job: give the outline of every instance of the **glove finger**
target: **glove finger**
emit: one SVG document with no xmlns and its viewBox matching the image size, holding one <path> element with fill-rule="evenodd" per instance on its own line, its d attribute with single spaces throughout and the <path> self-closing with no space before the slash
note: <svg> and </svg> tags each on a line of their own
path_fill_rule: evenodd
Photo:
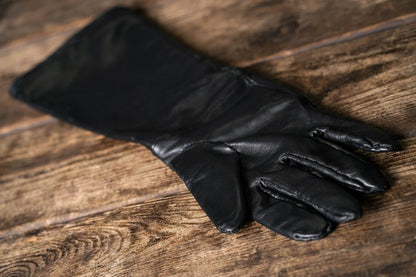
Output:
<svg viewBox="0 0 416 277">
<path fill-rule="evenodd" d="M 256 183 L 260 184 L 260 188 L 274 197 L 279 197 L 275 195 L 283 195 L 297 200 L 314 209 L 332 221 L 339 223 L 346 222 L 361 217 L 362 211 L 359 203 L 355 197 L 340 186 L 333 182 L 316 176 L 303 170 L 288 166 L 284 166 L 278 171 L 262 174 L 255 179 Z"/>
<path fill-rule="evenodd" d="M 278 198 L 273 198 L 256 187 L 250 190 L 250 198 L 252 209 L 252 216 L 254 220 L 266 227 L 282 235 L 295 240 L 306 241 L 319 239 L 324 237 L 333 231 L 334 227 L 334 224 L 320 215 L 309 210 L 305 207 L 298 205 L 283 197 Z"/>
<path fill-rule="evenodd" d="M 233 233 L 242 227 L 246 219 L 246 201 L 240 181 L 240 177 L 238 157 L 232 150 L 226 147 L 218 146 L 214 150 L 212 144 L 200 144 L 185 151 L 172 161 L 171 165 L 185 183 L 201 207 L 220 232 Z"/>
<path fill-rule="evenodd" d="M 321 115 L 325 118 L 319 120 L 325 123 L 323 126 L 318 126 L 311 131 L 311 135 L 315 137 L 319 137 L 329 141 L 369 151 L 379 152 L 390 151 L 397 151 L 401 150 L 401 146 L 392 137 L 392 136 L 379 129 L 369 125 L 350 120 L 327 115 Z"/>
<path fill-rule="evenodd" d="M 371 193 L 383 191 L 389 187 L 387 180 L 381 173 L 376 166 L 361 159 L 357 156 L 338 147 L 338 148 L 322 142 L 306 138 L 303 142 L 294 143 L 289 151 L 280 156 L 280 161 L 295 167 L 301 168 L 316 174 L 339 182 L 353 190 L 365 193 Z"/>
</svg>

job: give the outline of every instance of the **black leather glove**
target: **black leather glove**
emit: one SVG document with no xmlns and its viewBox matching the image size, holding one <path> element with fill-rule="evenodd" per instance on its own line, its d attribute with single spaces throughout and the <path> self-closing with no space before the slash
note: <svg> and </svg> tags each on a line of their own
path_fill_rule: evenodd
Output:
<svg viewBox="0 0 416 277">
<path fill-rule="evenodd" d="M 234 233 L 250 218 L 275 231 L 295 240 L 309 240 L 321 238 L 333 230 L 335 223 L 345 222 L 361 216 L 360 205 L 351 192 L 372 193 L 385 190 L 389 185 L 376 167 L 342 148 L 346 146 L 372 151 L 396 151 L 400 147 L 387 135 L 376 128 L 323 113 L 313 107 L 298 93 L 292 89 L 238 69 L 217 65 L 199 56 L 172 39 L 136 13 L 124 8 L 115 8 L 106 13 L 69 40 L 48 59 L 15 81 L 10 91 L 13 96 L 61 119 L 110 137 L 142 143 L 180 175 L 202 208 L 221 232 Z"/>
</svg>

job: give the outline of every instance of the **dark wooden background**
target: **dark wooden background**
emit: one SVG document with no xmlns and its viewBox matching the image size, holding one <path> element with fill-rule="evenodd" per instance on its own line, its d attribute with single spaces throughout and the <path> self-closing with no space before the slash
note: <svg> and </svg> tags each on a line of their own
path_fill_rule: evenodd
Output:
<svg viewBox="0 0 416 277">
<path fill-rule="evenodd" d="M 302 1 L 232 0 L 205 1 L 187 0 L 152 1 L 80 0 L 0 0 L 0 276 L 416 276 L 416 31 L 416 2 L 412 0 L 306 0 Z M 395 185 L 387 193 L 364 199 L 364 215 L 362 219 L 339 226 L 334 233 L 321 241 L 295 242 L 278 235 L 254 222 L 232 236 L 219 233 L 201 210 L 182 182 L 173 172 L 141 145 L 109 139 L 58 121 L 9 98 L 7 90 L 13 79 L 43 59 L 72 34 L 108 8 L 119 4 L 142 9 L 164 28 L 198 51 L 216 59 L 247 68 L 286 82 L 303 90 L 314 103 L 324 109 L 375 125 L 397 135 L 405 150 L 397 153 L 365 154 L 381 167 Z"/>
</svg>

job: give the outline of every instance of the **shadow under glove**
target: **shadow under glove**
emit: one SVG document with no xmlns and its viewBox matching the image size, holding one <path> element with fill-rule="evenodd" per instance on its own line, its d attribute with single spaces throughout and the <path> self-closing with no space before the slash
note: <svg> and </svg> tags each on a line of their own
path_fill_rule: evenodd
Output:
<svg viewBox="0 0 416 277">
<path fill-rule="evenodd" d="M 174 170 L 184 181 L 202 208 L 221 232 L 230 233 L 237 231 L 248 219 L 253 219 L 276 232 L 296 240 L 309 240 L 322 238 L 333 230 L 335 224 L 361 217 L 361 207 L 351 191 L 366 193 L 380 192 L 388 188 L 388 183 L 376 167 L 343 149 L 341 145 L 372 151 L 396 151 L 400 147 L 387 135 L 376 128 L 323 113 L 313 107 L 298 93 L 292 89 L 275 83 L 258 75 L 247 73 L 239 69 L 221 66 L 199 56 L 172 39 L 135 12 L 124 8 L 113 8 L 70 39 L 49 58 L 15 81 L 10 91 L 13 96 L 63 120 L 110 137 L 142 143 Z"/>
</svg>

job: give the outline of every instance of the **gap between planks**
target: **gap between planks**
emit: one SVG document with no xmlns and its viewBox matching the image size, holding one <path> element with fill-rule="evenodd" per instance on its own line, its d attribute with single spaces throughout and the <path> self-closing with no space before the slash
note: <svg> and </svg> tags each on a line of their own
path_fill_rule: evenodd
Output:
<svg viewBox="0 0 416 277">
<path fill-rule="evenodd" d="M 239 62 L 231 64 L 234 66 L 245 68 L 275 60 L 281 59 L 328 46 L 345 42 L 369 35 L 375 33 L 385 31 L 391 29 L 398 28 L 402 26 L 416 22 L 416 13 L 412 13 L 404 15 L 392 19 L 368 26 L 354 31 L 345 33 L 344 34 L 332 37 L 291 49 L 280 51 L 274 54 L 248 61 Z M 21 122 L 0 128 L 0 137 L 41 126 L 57 121 L 48 115 Z M 79 24 L 75 24 L 76 26 L 62 32 L 69 33 L 67 32 L 73 33 L 80 29 Z M 0 49 L 0 54 L 5 51 L 8 51 L 12 48 L 21 46 L 20 44 L 15 46 L 10 46 Z M 59 33 L 55 33 L 43 37 L 55 36 Z M 85 20 L 80 21 L 85 23 Z"/>
</svg>

